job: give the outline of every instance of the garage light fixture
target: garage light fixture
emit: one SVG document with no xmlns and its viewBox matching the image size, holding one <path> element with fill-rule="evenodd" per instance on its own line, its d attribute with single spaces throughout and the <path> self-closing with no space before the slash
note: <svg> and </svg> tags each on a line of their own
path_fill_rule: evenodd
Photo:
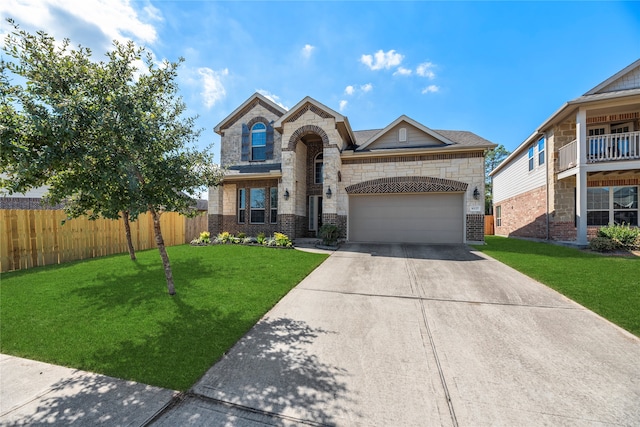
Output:
<svg viewBox="0 0 640 427">
<path fill-rule="evenodd" d="M 478 200 L 480 196 L 480 194 L 478 188 L 476 187 L 473 192 L 473 198 L 476 200 Z"/>
<path fill-rule="evenodd" d="M 326 195 L 327 198 L 331 198 L 332 194 L 332 192 L 330 186 L 329 186 L 327 190 Z"/>
<path fill-rule="evenodd" d="M 287 188 L 286 190 L 285 188 L 284 197 L 285 201 L 289 199 L 290 195 Z"/>
</svg>

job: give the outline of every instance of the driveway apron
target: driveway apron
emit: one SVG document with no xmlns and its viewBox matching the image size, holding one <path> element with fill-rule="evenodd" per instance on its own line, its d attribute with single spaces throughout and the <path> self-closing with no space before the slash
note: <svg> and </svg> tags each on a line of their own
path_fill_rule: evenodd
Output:
<svg viewBox="0 0 640 427">
<path fill-rule="evenodd" d="M 640 340 L 556 292 L 486 256 L 463 246 L 379 245 L 348 244 L 334 254 L 285 297 L 184 396 L 153 422 L 157 426 L 187 425 L 286 426 L 297 425 L 382 426 L 582 425 L 640 425 Z"/>
</svg>

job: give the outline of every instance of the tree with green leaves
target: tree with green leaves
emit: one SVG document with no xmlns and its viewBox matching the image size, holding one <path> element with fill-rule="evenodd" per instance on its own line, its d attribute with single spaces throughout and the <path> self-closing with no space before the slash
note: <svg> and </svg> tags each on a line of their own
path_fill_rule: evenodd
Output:
<svg viewBox="0 0 640 427">
<path fill-rule="evenodd" d="M 489 173 L 499 165 L 510 153 L 501 143 L 498 146 L 488 151 L 485 157 L 485 214 L 492 214 L 492 203 L 493 199 L 492 180 Z"/>
<path fill-rule="evenodd" d="M 128 229 L 129 220 L 135 221 L 141 213 L 149 212 L 153 219 L 155 240 L 163 263 L 169 294 L 173 295 L 175 290 L 170 264 L 162 236 L 159 217 L 163 211 L 174 211 L 189 215 L 195 214 L 195 197 L 202 188 L 219 184 L 223 173 L 213 162 L 211 147 L 201 151 L 194 147 L 200 131 L 194 129 L 194 117 L 182 117 L 187 107 L 178 95 L 177 70 L 183 58 L 176 62 L 164 61 L 157 66 L 145 48 L 136 48 L 132 42 L 122 44 L 114 41 L 114 50 L 107 53 L 107 61 L 94 61 L 90 50 L 79 46 L 74 50 L 66 39 L 59 45 L 45 33 L 29 34 L 10 21 L 15 28 L 6 38 L 2 50 L 8 59 L 0 60 L 0 172 L 7 177 L 0 181 L 0 186 L 9 193 L 24 192 L 31 188 L 45 185 L 49 186 L 47 197 L 50 203 L 64 202 L 68 217 L 88 215 L 92 218 L 124 218 L 132 259 L 134 254 Z M 145 63 L 141 71 L 135 65 Z"/>
</svg>

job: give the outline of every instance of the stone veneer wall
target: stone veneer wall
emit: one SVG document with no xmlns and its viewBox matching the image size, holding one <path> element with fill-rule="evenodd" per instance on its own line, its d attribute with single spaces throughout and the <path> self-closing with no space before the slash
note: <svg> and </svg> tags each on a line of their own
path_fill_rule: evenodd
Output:
<svg viewBox="0 0 640 427">
<path fill-rule="evenodd" d="M 503 236 L 512 236 L 547 239 L 546 222 L 546 194 L 545 187 L 543 186 L 530 191 L 502 201 L 495 206 L 501 206 L 501 225 L 495 225 L 495 234 Z"/>
<path fill-rule="evenodd" d="M 347 216 L 345 215 L 331 214 L 323 213 L 322 220 L 323 224 L 334 224 L 339 228 L 340 232 L 340 238 L 346 238 L 347 224 Z"/>
</svg>

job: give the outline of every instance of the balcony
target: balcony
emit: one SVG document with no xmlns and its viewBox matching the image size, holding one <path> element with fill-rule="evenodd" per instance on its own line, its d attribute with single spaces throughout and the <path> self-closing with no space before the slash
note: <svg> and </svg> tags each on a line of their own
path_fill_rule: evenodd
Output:
<svg viewBox="0 0 640 427">
<path fill-rule="evenodd" d="M 640 159 L 640 132 L 630 132 L 626 133 L 621 133 L 591 136 L 587 137 L 586 146 L 587 151 L 586 154 L 587 164 Z M 577 166 L 578 162 L 577 151 L 577 140 L 575 140 L 559 149 L 559 171 L 563 171 L 571 168 Z"/>
</svg>

